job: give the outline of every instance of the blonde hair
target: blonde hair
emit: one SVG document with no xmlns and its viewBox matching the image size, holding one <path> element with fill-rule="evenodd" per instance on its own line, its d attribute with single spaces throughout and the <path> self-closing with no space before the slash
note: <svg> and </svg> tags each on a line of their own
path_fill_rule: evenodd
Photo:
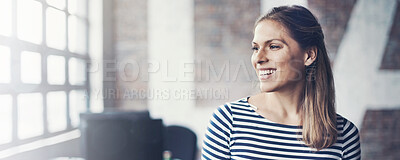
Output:
<svg viewBox="0 0 400 160">
<path fill-rule="evenodd" d="M 289 31 L 290 36 L 299 44 L 302 49 L 308 49 L 312 47 L 317 47 L 317 56 L 315 61 L 310 66 L 306 66 L 305 74 L 305 82 L 304 93 L 302 99 L 301 114 L 302 112 L 302 141 L 308 146 L 320 150 L 328 147 L 336 143 L 337 137 L 335 101 L 335 93 L 333 77 L 329 59 L 327 53 L 324 41 L 324 35 L 321 27 L 314 15 L 307 9 L 301 6 L 295 6 L 287 6 L 275 7 L 268 13 L 257 20 L 255 26 L 260 22 L 264 20 L 272 20 L 280 23 L 286 27 Z"/>
</svg>

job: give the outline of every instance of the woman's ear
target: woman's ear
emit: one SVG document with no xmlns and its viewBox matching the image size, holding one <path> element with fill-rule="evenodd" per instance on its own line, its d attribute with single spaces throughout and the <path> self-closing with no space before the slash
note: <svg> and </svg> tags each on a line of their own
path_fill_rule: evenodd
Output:
<svg viewBox="0 0 400 160">
<path fill-rule="evenodd" d="M 305 66 L 308 66 L 312 64 L 316 59 L 318 50 L 317 51 L 317 47 L 313 46 L 313 47 L 308 48 L 305 53 L 305 55 L 304 62 Z"/>
</svg>

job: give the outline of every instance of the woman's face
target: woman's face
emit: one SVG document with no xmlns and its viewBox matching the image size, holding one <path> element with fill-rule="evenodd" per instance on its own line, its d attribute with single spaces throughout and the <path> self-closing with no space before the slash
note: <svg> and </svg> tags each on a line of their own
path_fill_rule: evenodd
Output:
<svg viewBox="0 0 400 160">
<path fill-rule="evenodd" d="M 270 20 L 264 20 L 259 22 L 255 29 L 252 45 L 253 52 L 251 60 L 260 82 L 260 88 L 262 92 L 273 92 L 288 89 L 290 90 L 298 87 L 303 84 L 305 67 L 305 59 L 307 55 L 300 47 L 298 43 L 294 39 L 290 37 L 288 30 L 278 22 Z"/>
</svg>

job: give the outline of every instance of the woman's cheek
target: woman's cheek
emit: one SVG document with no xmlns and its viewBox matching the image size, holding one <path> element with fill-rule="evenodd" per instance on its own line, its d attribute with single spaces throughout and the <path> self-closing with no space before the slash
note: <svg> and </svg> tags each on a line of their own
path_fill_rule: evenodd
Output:
<svg viewBox="0 0 400 160">
<path fill-rule="evenodd" d="M 255 53 L 253 53 L 251 57 L 251 62 L 254 69 L 256 69 L 256 61 L 255 56 L 256 58 Z"/>
</svg>

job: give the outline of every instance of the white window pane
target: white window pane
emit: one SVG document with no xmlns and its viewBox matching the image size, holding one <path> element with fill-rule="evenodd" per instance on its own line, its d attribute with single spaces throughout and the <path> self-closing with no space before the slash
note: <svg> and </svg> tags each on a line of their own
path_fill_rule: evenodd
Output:
<svg viewBox="0 0 400 160">
<path fill-rule="evenodd" d="M 11 60 L 10 55 L 10 48 L 5 46 L 2 46 L 0 45 L 0 79 L 0 83 L 9 83 L 11 79 L 10 70 L 10 64 Z"/>
<path fill-rule="evenodd" d="M 68 73 L 69 79 L 69 83 L 72 85 L 84 85 L 86 80 L 86 64 L 84 60 L 75 58 L 70 58 L 68 66 L 69 66 L 69 75 Z"/>
<path fill-rule="evenodd" d="M 68 19 L 68 49 L 72 52 L 82 54 L 86 54 L 87 50 L 87 41 L 86 30 L 86 26 L 85 22 L 81 19 L 76 17 L 77 16 L 69 16 Z"/>
<path fill-rule="evenodd" d="M 36 44 L 40 44 L 42 41 L 42 7 L 41 3 L 34 0 L 18 0 L 17 7 L 17 35 L 19 39 L 31 42 Z"/>
<path fill-rule="evenodd" d="M 12 138 L 12 96 L 10 95 L 0 95 L 0 102 L 1 106 L 0 113 L 0 144 L 11 142 Z"/>
<path fill-rule="evenodd" d="M 73 127 L 77 127 L 79 124 L 79 114 L 87 111 L 86 108 L 87 98 L 86 94 L 84 90 L 71 90 L 69 96 L 69 105 L 71 124 Z"/>
<path fill-rule="evenodd" d="M 11 0 L 0 0 L 0 35 L 9 36 L 11 35 L 12 29 L 11 31 L 12 23 L 12 5 Z"/>
<path fill-rule="evenodd" d="M 47 80 L 49 84 L 56 85 L 63 85 L 65 82 L 65 58 L 62 56 L 57 56 L 51 55 L 47 57 Z"/>
<path fill-rule="evenodd" d="M 21 54 L 21 81 L 24 83 L 36 84 L 40 84 L 41 82 L 41 56 L 40 54 L 35 52 L 23 51 Z"/>
<path fill-rule="evenodd" d="M 49 4 L 49 5 L 57 8 L 62 10 L 66 8 L 65 7 L 66 1 L 64 0 L 46 0 L 47 4 Z"/>
<path fill-rule="evenodd" d="M 18 105 L 18 136 L 20 139 L 24 139 L 33 137 L 41 135 L 44 133 L 43 130 L 43 107 L 42 94 L 38 93 L 29 93 L 25 94 L 20 94 L 17 101 Z"/>
<path fill-rule="evenodd" d="M 65 49 L 66 45 L 66 18 L 65 13 L 56 9 L 52 8 L 48 8 L 46 11 L 46 42 L 47 46 L 58 49 L 63 50 Z"/>
<path fill-rule="evenodd" d="M 66 70 L 65 63 L 65 59 L 63 56 L 59 56 L 50 55 L 47 59 L 47 75 L 48 83 L 54 85 L 63 85 L 65 82 L 65 76 Z"/>
<path fill-rule="evenodd" d="M 68 0 L 68 11 L 71 15 L 72 14 L 84 17 L 86 16 L 87 6 L 86 7 L 87 1 L 85 0 Z"/>
<path fill-rule="evenodd" d="M 65 130 L 67 127 L 67 114 L 66 103 L 67 105 L 66 98 L 66 93 L 63 91 L 58 91 L 56 92 L 49 92 L 47 95 L 47 114 L 48 128 L 49 132 L 55 132 Z"/>
</svg>

